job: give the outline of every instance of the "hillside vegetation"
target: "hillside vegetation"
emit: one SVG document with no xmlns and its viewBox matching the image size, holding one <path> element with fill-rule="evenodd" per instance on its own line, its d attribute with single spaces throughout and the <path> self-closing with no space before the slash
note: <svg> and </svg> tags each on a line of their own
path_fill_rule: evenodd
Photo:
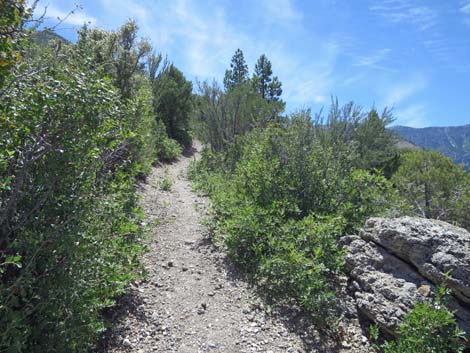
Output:
<svg viewBox="0 0 470 353">
<path fill-rule="evenodd" d="M 375 216 L 395 217 L 401 215 L 413 215 L 444 220 L 469 228 L 470 176 L 463 168 L 438 152 L 422 150 L 397 149 L 397 137 L 386 127 L 394 120 L 387 108 L 380 114 L 375 107 L 366 111 L 351 103 L 341 106 L 334 100 L 327 115 L 302 111 L 287 117 L 282 115 L 282 100 L 263 97 L 256 82 L 256 72 L 250 80 L 247 70 L 242 81 L 223 90 L 216 86 L 203 85 L 197 101 L 194 123 L 197 134 L 207 145 L 200 161 L 193 165 L 191 173 L 196 188 L 211 195 L 213 215 L 211 225 L 215 240 L 224 244 L 231 259 L 253 279 L 272 302 L 294 303 L 312 314 L 319 327 L 333 328 L 339 314 L 336 293 L 341 289 L 340 278 L 343 272 L 344 252 L 339 240 L 342 236 L 356 233 L 368 218 Z M 462 350 L 455 321 L 447 309 L 433 309 L 433 304 L 422 304 L 410 313 L 403 327 L 403 339 L 376 348 L 388 352 L 409 352 L 408 348 L 424 352 L 451 350 Z M 246 67 L 239 50 L 232 59 L 231 70 Z M 425 337 L 440 336 L 439 343 L 426 342 Z M 420 327 L 415 333 L 409 327 L 409 322 L 419 323 Z M 435 320 L 432 328 L 420 323 Z"/>
<path fill-rule="evenodd" d="M 470 229 L 470 174 L 441 153 L 424 150 L 401 151 L 396 148 L 397 137 L 386 127 L 394 121 L 389 109 L 361 109 L 352 102 L 342 106 L 334 99 L 327 113 L 314 114 L 308 110 L 285 115 L 282 86 L 267 55 L 261 54 L 251 75 L 241 50 L 236 50 L 221 86 L 203 82 L 195 89 L 180 70 L 139 36 L 137 23 L 129 21 L 114 32 L 82 26 L 75 44 L 50 36 L 39 35 L 25 0 L 0 1 L 0 352 L 85 352 L 91 350 L 106 328 L 101 314 L 126 292 L 131 282 L 145 276 L 141 262 L 146 226 L 136 190 L 139 180 L 143 182 L 155 163 L 171 161 L 192 145 L 193 133 L 205 146 L 201 158 L 189 168 L 195 188 L 209 195 L 213 206 L 209 220 L 213 239 L 223 244 L 232 262 L 249 275 L 272 301 L 295 305 L 311 313 L 319 328 L 332 335 L 340 318 L 337 295 L 344 270 L 344 250 L 339 237 L 357 232 L 369 217 L 411 215 L 443 220 Z M 436 352 L 428 343 L 420 345 L 424 337 L 440 336 L 438 352 L 462 350 L 453 314 L 441 305 L 441 295 L 435 303 L 417 306 L 406 319 L 400 340 L 377 348 L 387 352 Z M 171 189 L 172 180 L 167 180 L 162 188 Z M 433 326 L 424 325 L 431 318 Z"/>
<path fill-rule="evenodd" d="M 191 85 L 174 66 L 155 55 L 149 43 L 138 38 L 137 25 L 130 21 L 114 32 L 85 28 L 79 31 L 77 43 L 73 45 L 49 35 L 46 42 L 33 31 L 24 29 L 31 14 L 23 1 L 0 2 L 1 23 L 0 105 L 0 352 L 82 352 L 88 350 L 104 329 L 100 312 L 126 291 L 129 282 L 142 275 L 140 257 L 144 249 L 141 242 L 143 235 L 142 214 L 136 193 L 136 181 L 144 177 L 156 161 L 174 159 L 190 140 L 187 124 L 192 99 Z M 168 109 L 178 110 L 178 114 L 169 114 Z"/>
<path fill-rule="evenodd" d="M 470 125 L 464 125 L 466 126 L 444 127 L 413 128 L 402 126 L 395 126 L 390 129 L 408 141 L 418 146 L 428 149 L 436 150 L 448 157 L 458 164 L 462 163 L 468 171 L 470 167 Z"/>
</svg>

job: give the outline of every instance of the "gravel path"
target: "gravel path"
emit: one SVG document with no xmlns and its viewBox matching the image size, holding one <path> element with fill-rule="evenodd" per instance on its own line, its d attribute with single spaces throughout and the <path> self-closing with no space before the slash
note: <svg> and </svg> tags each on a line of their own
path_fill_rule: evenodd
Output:
<svg viewBox="0 0 470 353">
<path fill-rule="evenodd" d="M 142 189 L 142 200 L 148 224 L 157 223 L 148 242 L 149 252 L 145 255 L 144 263 L 149 275 L 147 280 L 134 286 L 130 295 L 124 298 L 120 310 L 114 313 L 115 328 L 103 351 L 108 352 L 176 352 L 187 353 L 210 352 L 352 352 L 353 344 L 346 343 L 343 338 L 336 349 L 334 343 L 327 344 L 318 334 L 304 326 L 302 314 L 268 315 L 256 293 L 240 276 L 225 263 L 223 254 L 209 244 L 206 237 L 207 229 L 201 223 L 209 200 L 192 192 L 186 173 L 189 163 L 198 153 L 192 155 L 183 156 L 173 164 L 155 168 Z M 174 182 L 170 190 L 162 191 L 162 183 L 166 178 Z"/>
</svg>

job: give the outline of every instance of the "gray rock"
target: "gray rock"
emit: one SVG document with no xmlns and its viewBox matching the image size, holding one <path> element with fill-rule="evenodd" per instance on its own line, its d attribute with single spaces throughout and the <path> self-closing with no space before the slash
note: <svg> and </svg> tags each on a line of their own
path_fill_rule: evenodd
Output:
<svg viewBox="0 0 470 353">
<path fill-rule="evenodd" d="M 126 338 L 122 341 L 122 345 L 125 347 L 129 347 L 127 348 L 133 347 L 133 345 L 128 338 Z"/>
<path fill-rule="evenodd" d="M 346 265 L 350 278 L 350 284 L 348 288 L 353 294 L 359 311 L 380 326 L 391 335 L 395 334 L 405 314 L 411 310 L 417 302 L 425 300 L 432 296 L 435 290 L 434 276 L 425 276 L 429 271 L 421 271 L 420 267 L 426 269 L 432 266 L 436 269 L 442 269 L 440 262 L 433 261 L 435 253 L 445 254 L 437 258 L 444 259 L 452 258 L 452 263 L 460 262 L 464 264 L 470 253 L 464 254 L 463 249 L 469 248 L 470 240 L 470 234 L 464 230 L 439 222 L 406 217 L 397 219 L 388 219 L 374 218 L 367 221 L 365 229 L 357 236 L 349 236 L 342 239 L 348 250 L 346 257 Z M 466 301 L 462 299 L 462 295 L 468 287 L 469 283 L 462 274 L 469 270 L 467 261 L 467 269 L 459 269 L 453 280 L 454 287 L 462 288 L 449 303 L 450 309 L 454 311 L 461 328 L 469 334 L 470 330 L 470 312 Z M 407 234 L 411 234 L 413 241 L 407 239 Z M 439 238 L 444 235 L 448 236 L 447 240 Z M 450 235 L 451 230 L 456 230 L 454 235 Z M 417 249 L 415 254 L 411 249 Z M 431 273 L 437 274 L 438 270 Z"/>
<path fill-rule="evenodd" d="M 420 218 L 404 217 L 395 219 L 373 218 L 368 220 L 360 236 L 365 240 L 371 241 L 385 248 L 406 262 L 412 264 L 422 276 L 437 284 L 442 283 L 445 279 L 445 274 L 450 273 L 446 283 L 452 289 L 454 294 L 462 301 L 470 304 L 470 233 L 464 229 L 456 227 L 444 222 Z"/>
</svg>

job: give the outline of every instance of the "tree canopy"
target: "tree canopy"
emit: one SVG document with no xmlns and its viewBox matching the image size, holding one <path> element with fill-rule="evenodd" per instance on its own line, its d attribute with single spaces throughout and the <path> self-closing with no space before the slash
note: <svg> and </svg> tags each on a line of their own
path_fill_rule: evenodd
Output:
<svg viewBox="0 0 470 353">
<path fill-rule="evenodd" d="M 243 53 L 240 49 L 237 49 L 231 60 L 230 69 L 226 69 L 224 80 L 224 85 L 226 90 L 230 90 L 247 82 L 249 78 L 248 77 L 249 72 L 248 71 L 248 67 L 245 61 Z"/>
</svg>

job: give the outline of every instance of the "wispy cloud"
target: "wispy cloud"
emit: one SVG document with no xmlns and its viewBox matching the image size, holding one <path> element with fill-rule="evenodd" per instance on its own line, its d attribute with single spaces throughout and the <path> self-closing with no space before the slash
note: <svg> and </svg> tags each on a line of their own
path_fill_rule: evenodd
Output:
<svg viewBox="0 0 470 353">
<path fill-rule="evenodd" d="M 334 94 L 334 90 L 338 80 L 335 70 L 338 58 L 341 52 L 341 48 L 333 38 L 318 46 L 319 50 L 322 54 L 317 57 L 317 60 L 306 63 L 300 62 L 294 58 L 289 58 L 289 68 L 283 68 L 283 82 L 286 100 L 295 106 L 310 104 L 322 105 L 328 102 L 331 95 Z"/>
<path fill-rule="evenodd" d="M 461 7 L 460 5 L 459 11 L 463 16 L 463 20 L 464 24 L 469 25 L 470 25 L 470 1 L 466 0 L 462 2 L 461 3 Z"/>
<path fill-rule="evenodd" d="M 417 5 L 414 1 L 406 0 L 383 0 L 370 7 L 370 10 L 378 14 L 391 23 L 407 23 L 412 25 L 420 31 L 426 31 L 436 26 L 438 22 L 438 15 L 435 9 L 430 7 Z"/>
<path fill-rule="evenodd" d="M 218 76 L 222 70 L 221 64 L 227 65 L 233 52 L 239 47 L 243 48 L 248 41 L 243 33 L 232 27 L 228 20 L 224 8 L 213 5 L 208 11 L 190 0 L 178 0 L 156 4 L 145 3 L 139 0 L 122 0 L 118 2 L 111 0 L 101 0 L 102 5 L 112 14 L 121 15 L 125 13 L 129 16 L 138 20 L 143 35 L 151 38 L 157 49 L 166 51 L 170 56 L 183 58 L 184 62 L 180 63 L 186 74 L 206 78 Z"/>
<path fill-rule="evenodd" d="M 470 15 L 470 2 L 465 4 L 464 4 L 459 8 L 461 9 L 459 9 L 462 14 L 466 15 Z"/>
<path fill-rule="evenodd" d="M 364 66 L 369 67 L 375 67 L 390 53 L 391 49 L 387 48 L 383 48 L 368 56 L 358 56 L 355 65 L 360 67 Z"/>
<path fill-rule="evenodd" d="M 385 105 L 390 106 L 400 106 L 418 93 L 424 90 L 428 85 L 429 80 L 426 76 L 420 73 L 415 73 L 408 78 L 403 80 L 404 82 L 397 84 L 393 85 L 389 88 L 384 101 Z"/>
<path fill-rule="evenodd" d="M 348 52 L 344 54 L 351 57 L 353 62 L 351 63 L 354 67 L 366 69 L 372 69 L 386 71 L 391 72 L 395 71 L 384 63 L 388 57 L 391 52 L 391 48 L 383 48 L 371 52 L 371 53 L 365 55 L 363 54 L 358 54 L 354 52 Z"/>
<path fill-rule="evenodd" d="M 428 116 L 428 111 L 425 104 L 419 103 L 415 103 L 417 104 L 412 104 L 407 106 L 402 109 L 398 109 L 394 111 L 394 115 L 396 118 L 396 124 L 403 125 L 417 128 L 429 126 L 430 124 L 426 117 Z"/>
<path fill-rule="evenodd" d="M 420 99 L 420 94 L 428 87 L 429 83 L 428 77 L 421 73 L 414 73 L 397 84 L 390 84 L 384 96 L 383 105 L 393 108 L 394 115 L 397 119 L 397 123 L 408 126 L 417 127 L 422 127 L 426 125 L 426 117 L 428 113 L 427 104 Z"/>
<path fill-rule="evenodd" d="M 440 60 L 444 62 L 448 62 L 452 57 L 452 53 L 453 51 L 448 39 L 440 37 L 434 37 L 436 38 L 426 40 L 423 42 L 424 46 L 428 51 L 434 55 Z"/>
<path fill-rule="evenodd" d="M 53 21 L 61 22 L 68 25 L 75 26 L 81 26 L 87 24 L 95 25 L 97 21 L 95 17 L 88 15 L 84 10 L 79 7 L 68 9 L 63 9 L 59 8 L 56 4 L 45 4 L 39 3 L 35 10 L 35 15 L 40 15 L 45 14 L 46 19 Z"/>
<path fill-rule="evenodd" d="M 262 0 L 261 3 L 265 10 L 268 16 L 274 20 L 289 21 L 299 21 L 302 17 L 302 12 L 295 10 L 295 5 L 293 0 Z"/>
</svg>

